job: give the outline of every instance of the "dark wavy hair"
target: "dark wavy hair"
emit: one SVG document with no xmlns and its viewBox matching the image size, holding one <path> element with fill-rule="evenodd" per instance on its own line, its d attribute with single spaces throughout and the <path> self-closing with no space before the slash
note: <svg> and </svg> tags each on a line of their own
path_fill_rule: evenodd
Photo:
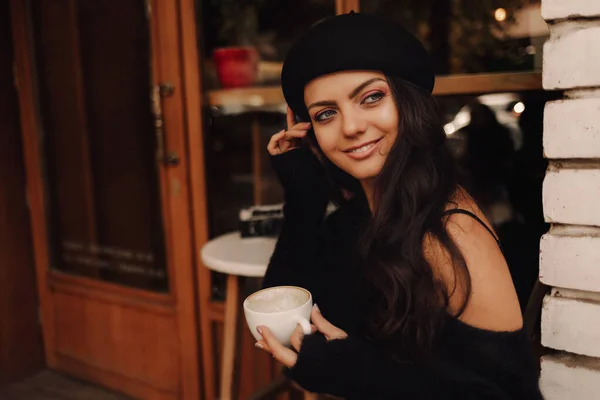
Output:
<svg viewBox="0 0 600 400">
<path fill-rule="evenodd" d="M 448 316 L 449 297 L 458 289 L 464 292 L 458 295 L 463 301 L 454 316 L 459 316 L 467 305 L 471 283 L 464 259 L 447 232 L 442 214 L 454 200 L 458 187 L 454 162 L 446 146 L 446 137 L 438 112 L 436 101 L 431 94 L 399 78 L 387 76 L 399 115 L 399 128 L 397 137 L 375 182 L 372 214 L 360 242 L 368 288 L 367 330 L 370 337 L 380 343 L 398 359 L 422 359 L 431 354 L 436 339 Z M 448 253 L 454 270 L 454 287 L 449 287 L 436 276 L 424 253 L 424 243 L 431 240 L 439 242 Z M 359 182 L 322 156 L 329 177 L 335 186 L 334 199 L 342 208 L 348 203 L 348 193 L 365 196 Z"/>
</svg>

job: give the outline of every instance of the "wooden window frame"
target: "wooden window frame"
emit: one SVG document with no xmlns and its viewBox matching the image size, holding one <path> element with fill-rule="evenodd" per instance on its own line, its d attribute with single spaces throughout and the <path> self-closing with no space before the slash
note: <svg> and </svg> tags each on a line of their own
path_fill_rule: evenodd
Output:
<svg viewBox="0 0 600 400">
<path fill-rule="evenodd" d="M 487 73 L 477 74 L 463 74 L 437 77 L 433 93 L 436 96 L 467 95 L 474 95 L 509 92 L 543 90 L 542 75 L 539 71 L 526 72 Z M 242 112 L 265 111 L 276 111 L 281 109 L 285 110 L 285 101 L 280 86 L 267 86 L 263 87 L 255 87 L 212 90 L 207 93 L 206 104 L 213 108 L 214 112 L 218 114 L 233 114 Z"/>
</svg>

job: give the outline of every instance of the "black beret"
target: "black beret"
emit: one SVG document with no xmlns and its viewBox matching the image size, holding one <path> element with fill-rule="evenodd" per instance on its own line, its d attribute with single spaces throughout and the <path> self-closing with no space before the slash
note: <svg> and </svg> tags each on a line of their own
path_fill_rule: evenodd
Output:
<svg viewBox="0 0 600 400">
<path fill-rule="evenodd" d="M 300 39 L 291 48 L 284 62 L 281 77 L 283 93 L 287 103 L 302 120 L 308 121 L 309 117 L 304 102 L 304 87 L 313 79 L 330 73 L 349 70 L 372 70 L 399 77 L 427 91 L 432 92 L 435 78 L 429 55 L 420 41 L 400 25 L 386 19 L 370 14 L 357 13 L 353 12 L 329 18 L 315 25 Z"/>
</svg>

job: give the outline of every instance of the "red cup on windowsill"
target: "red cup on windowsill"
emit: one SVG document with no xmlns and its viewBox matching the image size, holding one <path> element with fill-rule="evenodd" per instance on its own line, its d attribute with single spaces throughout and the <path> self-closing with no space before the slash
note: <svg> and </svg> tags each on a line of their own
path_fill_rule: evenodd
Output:
<svg viewBox="0 0 600 400">
<path fill-rule="evenodd" d="M 233 88 L 250 86 L 256 83 L 258 72 L 258 53 L 254 47 L 227 47 L 225 48 L 219 48 L 213 51 L 213 57 L 216 68 L 218 78 L 223 88 Z"/>
</svg>

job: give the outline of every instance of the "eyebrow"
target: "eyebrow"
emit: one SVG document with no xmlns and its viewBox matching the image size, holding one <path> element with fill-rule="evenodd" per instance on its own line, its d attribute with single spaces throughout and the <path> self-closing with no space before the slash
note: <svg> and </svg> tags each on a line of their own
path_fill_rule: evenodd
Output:
<svg viewBox="0 0 600 400">
<path fill-rule="evenodd" d="M 353 90 L 347 98 L 351 99 L 355 97 L 365 88 L 371 84 L 377 81 L 385 81 L 384 79 L 377 77 L 376 78 L 372 78 L 366 81 L 359 85 Z M 306 109 L 309 110 L 312 108 L 322 106 L 335 106 L 337 102 L 328 100 L 326 101 L 321 101 L 313 103 Z"/>
</svg>

